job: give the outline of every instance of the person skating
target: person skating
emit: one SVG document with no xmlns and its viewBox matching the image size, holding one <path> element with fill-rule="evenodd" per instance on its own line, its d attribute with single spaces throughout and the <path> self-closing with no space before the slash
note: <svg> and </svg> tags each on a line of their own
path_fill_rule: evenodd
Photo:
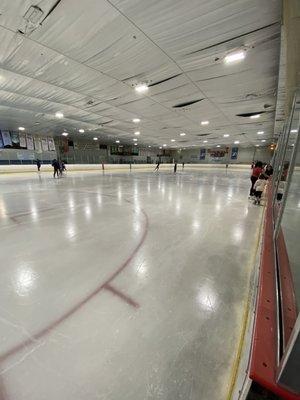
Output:
<svg viewBox="0 0 300 400">
<path fill-rule="evenodd" d="M 267 184 L 268 177 L 266 175 L 262 174 L 261 173 L 259 177 L 257 180 L 254 185 L 254 191 L 255 189 L 254 195 L 255 197 L 254 204 L 260 205 L 261 196 Z"/>
<path fill-rule="evenodd" d="M 38 171 L 39 173 L 40 171 L 41 165 L 41 161 L 38 159 L 37 158 L 36 163 Z"/>
<path fill-rule="evenodd" d="M 175 162 L 174 165 L 174 173 L 176 173 L 177 169 L 177 162 Z"/>
<path fill-rule="evenodd" d="M 54 169 L 53 177 L 55 178 L 56 175 L 58 179 L 59 178 L 60 170 L 60 164 L 58 160 L 54 159 L 53 158 L 52 165 Z"/>
<path fill-rule="evenodd" d="M 250 178 L 251 180 L 250 197 L 254 196 L 255 191 L 254 189 L 254 185 L 260 175 L 263 171 L 262 166 L 262 162 L 258 161 L 255 165 L 253 169 L 252 168 L 252 173 Z"/>
<path fill-rule="evenodd" d="M 158 162 L 154 171 L 158 171 L 160 167 L 160 162 Z"/>
</svg>

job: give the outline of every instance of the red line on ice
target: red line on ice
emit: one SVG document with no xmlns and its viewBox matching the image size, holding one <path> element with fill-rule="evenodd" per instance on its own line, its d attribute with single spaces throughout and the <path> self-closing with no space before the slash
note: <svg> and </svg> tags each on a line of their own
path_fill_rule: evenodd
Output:
<svg viewBox="0 0 300 400">
<path fill-rule="evenodd" d="M 127 303 L 137 308 L 139 305 L 134 301 L 127 296 L 111 286 L 110 284 L 131 262 L 143 244 L 147 235 L 149 223 L 147 213 L 142 209 L 140 209 L 143 215 L 143 233 L 139 242 L 132 252 L 129 256 L 111 276 L 104 282 L 98 286 L 88 295 L 78 303 L 56 320 L 51 323 L 43 329 L 38 332 L 34 334 L 29 338 L 13 347 L 5 352 L 0 356 L 0 362 L 4 361 L 11 356 L 22 350 L 28 346 L 30 346 L 43 337 L 50 333 L 54 329 L 70 317 L 80 309 L 104 289 L 109 290 Z M 131 204 L 133 204 L 128 200 L 126 201 Z"/>
</svg>

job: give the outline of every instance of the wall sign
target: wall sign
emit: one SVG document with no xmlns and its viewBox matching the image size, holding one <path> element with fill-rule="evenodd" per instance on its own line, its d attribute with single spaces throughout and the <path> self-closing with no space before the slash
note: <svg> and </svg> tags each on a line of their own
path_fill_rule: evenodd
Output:
<svg viewBox="0 0 300 400">
<path fill-rule="evenodd" d="M 238 147 L 233 147 L 231 150 L 231 158 L 232 160 L 236 160 L 238 156 Z"/>
<path fill-rule="evenodd" d="M 206 154 L 206 149 L 200 149 L 200 155 L 199 159 L 201 160 L 205 160 Z"/>
</svg>

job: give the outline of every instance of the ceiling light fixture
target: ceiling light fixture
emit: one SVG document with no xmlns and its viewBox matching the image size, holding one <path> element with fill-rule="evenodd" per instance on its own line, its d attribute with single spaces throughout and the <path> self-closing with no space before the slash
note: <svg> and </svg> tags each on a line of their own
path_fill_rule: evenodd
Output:
<svg viewBox="0 0 300 400">
<path fill-rule="evenodd" d="M 79 129 L 80 134 L 81 133 L 84 133 L 86 131 L 83 129 Z"/>
<path fill-rule="evenodd" d="M 20 131 L 24 131 L 26 129 L 24 127 L 20 127 L 18 128 Z"/>
<path fill-rule="evenodd" d="M 63 132 L 62 135 L 63 136 L 68 136 L 68 133 L 67 132 Z"/>
<path fill-rule="evenodd" d="M 289 132 L 293 133 L 297 133 L 297 129 L 293 129 Z"/>
<path fill-rule="evenodd" d="M 166 147 L 167 145 L 168 144 L 163 144 L 163 147 Z"/>
<path fill-rule="evenodd" d="M 250 118 L 252 119 L 256 119 L 260 117 L 260 114 L 253 114 L 255 115 L 251 115 Z"/>
<path fill-rule="evenodd" d="M 134 143 L 135 146 L 137 146 L 137 143 Z"/>
<path fill-rule="evenodd" d="M 264 133 L 264 131 L 258 131 L 257 134 L 259 135 L 263 135 Z"/>
<path fill-rule="evenodd" d="M 208 125 L 209 123 L 209 121 L 205 120 L 206 121 L 201 121 L 201 125 Z"/>
<path fill-rule="evenodd" d="M 218 148 L 221 146 L 219 145 L 215 146 Z"/>
<path fill-rule="evenodd" d="M 162 146 L 160 146 L 159 149 L 162 149 Z"/>
<path fill-rule="evenodd" d="M 134 123 L 139 123 L 141 120 L 139 118 L 135 118 L 131 121 Z"/>
<path fill-rule="evenodd" d="M 143 83 L 141 84 L 140 84 L 136 86 L 135 87 L 135 91 L 139 93 L 143 93 L 147 91 L 148 91 L 148 85 L 144 83 Z"/>
<path fill-rule="evenodd" d="M 231 135 L 227 134 L 224 134 L 223 137 L 229 137 Z"/>
<path fill-rule="evenodd" d="M 148 148 L 151 148 L 151 145 L 149 145 Z"/>
<path fill-rule="evenodd" d="M 235 61 L 240 61 L 244 59 L 246 55 L 244 51 L 239 51 L 227 55 L 224 59 L 225 63 L 229 64 L 230 63 L 237 62 Z"/>
<path fill-rule="evenodd" d="M 209 141 L 205 140 L 204 139 L 203 143 L 207 143 Z"/>
<path fill-rule="evenodd" d="M 254 146 L 259 147 L 259 145 L 257 144 Z"/>
<path fill-rule="evenodd" d="M 116 143 L 120 143 L 120 140 L 116 140 Z"/>
<path fill-rule="evenodd" d="M 237 144 L 241 143 L 237 140 L 238 141 L 234 141 L 234 144 Z"/>
<path fill-rule="evenodd" d="M 93 140 L 96 141 L 99 139 L 96 137 L 94 137 Z"/>
<path fill-rule="evenodd" d="M 55 117 L 60 119 L 64 117 L 64 114 L 61 112 L 59 111 L 55 113 Z"/>
<path fill-rule="evenodd" d="M 264 139 L 262 140 L 260 141 L 262 142 L 266 142 L 266 140 Z"/>
<path fill-rule="evenodd" d="M 138 140 L 135 138 L 132 140 L 136 142 Z"/>
<path fill-rule="evenodd" d="M 175 139 L 171 139 L 171 142 L 175 142 Z"/>
<path fill-rule="evenodd" d="M 138 131 L 134 132 L 134 134 L 138 136 L 139 134 L 140 136 L 140 132 Z"/>
<path fill-rule="evenodd" d="M 184 132 L 180 133 L 180 136 L 185 136 L 186 134 L 187 133 L 182 133 Z"/>
</svg>

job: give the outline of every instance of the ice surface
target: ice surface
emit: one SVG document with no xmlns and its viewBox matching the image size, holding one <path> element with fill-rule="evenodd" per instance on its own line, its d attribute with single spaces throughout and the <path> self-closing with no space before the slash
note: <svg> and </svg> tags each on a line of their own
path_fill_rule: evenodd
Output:
<svg viewBox="0 0 300 400">
<path fill-rule="evenodd" d="M 208 171 L 169 173 L 76 173 L 55 181 L 49 173 L 0 177 L 0 237 L 1 241 L 0 264 L 0 332 L 1 344 L 0 367 L 0 400 L 97 400 L 160 400 L 200 400 L 226 399 L 230 375 L 240 333 L 262 208 L 248 202 L 249 172 Z"/>
</svg>

